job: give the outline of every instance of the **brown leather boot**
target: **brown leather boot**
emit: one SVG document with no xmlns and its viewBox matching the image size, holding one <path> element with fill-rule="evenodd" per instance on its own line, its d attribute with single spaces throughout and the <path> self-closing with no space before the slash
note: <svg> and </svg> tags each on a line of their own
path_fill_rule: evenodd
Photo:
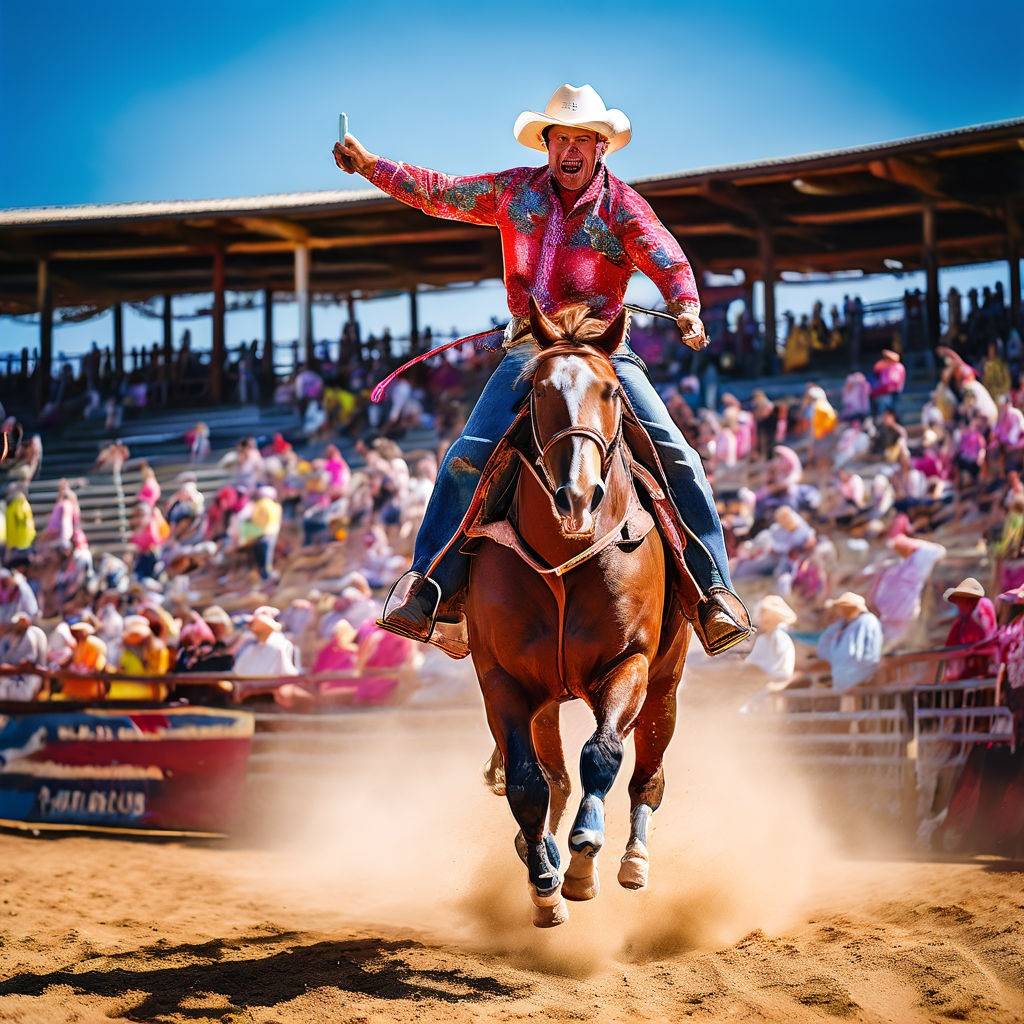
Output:
<svg viewBox="0 0 1024 1024">
<path fill-rule="evenodd" d="M 753 635 L 755 631 L 745 607 L 739 597 L 724 587 L 713 587 L 697 608 L 697 613 L 693 622 L 694 630 L 708 655 L 713 656 L 723 653 Z"/>
<path fill-rule="evenodd" d="M 434 628 L 435 618 L 440 597 L 440 592 L 436 584 L 424 577 L 418 577 L 411 585 L 404 601 L 392 610 L 383 618 L 377 620 L 377 625 L 400 636 L 426 643 L 429 641 Z"/>
</svg>

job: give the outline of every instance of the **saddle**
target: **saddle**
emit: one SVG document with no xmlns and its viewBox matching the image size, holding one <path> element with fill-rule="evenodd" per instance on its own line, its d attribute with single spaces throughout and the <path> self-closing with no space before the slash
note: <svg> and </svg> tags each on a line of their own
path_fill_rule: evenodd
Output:
<svg viewBox="0 0 1024 1024">
<path fill-rule="evenodd" d="M 623 455 L 633 480 L 633 492 L 626 515 L 613 533 L 597 539 L 591 547 L 561 566 L 546 566 L 539 564 L 522 540 L 509 515 L 519 475 L 537 456 L 529 422 L 529 405 L 524 405 L 485 465 L 469 508 L 454 542 L 464 554 L 473 554 L 485 538 L 513 549 L 537 572 L 563 575 L 613 545 L 628 548 L 636 545 L 656 527 L 667 552 L 674 593 L 684 614 L 692 620 L 704 595 L 685 564 L 684 553 L 690 532 L 674 504 L 656 448 L 628 402 L 623 395 L 622 442 Z M 447 602 L 450 612 L 461 603 L 461 594 Z"/>
</svg>

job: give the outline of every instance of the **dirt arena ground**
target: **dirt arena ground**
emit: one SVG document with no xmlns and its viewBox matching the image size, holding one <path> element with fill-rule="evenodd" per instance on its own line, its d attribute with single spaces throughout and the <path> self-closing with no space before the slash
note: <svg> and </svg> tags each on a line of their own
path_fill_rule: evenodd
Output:
<svg viewBox="0 0 1024 1024">
<path fill-rule="evenodd" d="M 131 842 L 81 837 L 53 839 L 0 835 L 0 1020 L 7 1022 L 290 1022 L 559 1021 L 1018 1021 L 1024 1019 L 1024 868 L 999 862 L 929 863 L 916 858 L 850 859 L 837 847 L 805 785 L 756 759 L 729 717 L 695 703 L 683 718 L 668 764 L 668 791 L 652 837 L 652 886 L 643 894 L 623 892 L 613 878 L 626 827 L 625 769 L 609 801 L 609 843 L 602 855 L 604 891 L 590 904 L 572 904 L 569 924 L 543 933 L 531 927 L 524 871 L 512 851 L 513 826 L 506 803 L 483 790 L 478 771 L 491 746 L 479 710 L 370 715 L 328 777 L 265 783 L 251 793 L 247 829 L 228 844 Z M 572 708 L 565 723 L 571 763 L 588 728 L 586 712 Z"/>
</svg>

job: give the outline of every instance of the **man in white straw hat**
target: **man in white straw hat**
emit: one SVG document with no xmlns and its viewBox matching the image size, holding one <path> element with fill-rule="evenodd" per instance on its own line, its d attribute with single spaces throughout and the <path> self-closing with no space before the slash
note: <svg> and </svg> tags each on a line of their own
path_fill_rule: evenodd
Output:
<svg viewBox="0 0 1024 1024">
<path fill-rule="evenodd" d="M 762 673 L 772 690 L 783 689 L 793 677 L 796 663 L 796 651 L 793 639 L 788 635 L 788 627 L 796 623 L 797 617 L 795 612 L 780 595 L 770 594 L 761 599 L 756 612 L 758 632 L 753 648 L 745 660 L 745 664 Z"/>
<path fill-rule="evenodd" d="M 635 269 L 644 272 L 658 287 L 688 346 L 698 351 L 707 344 L 694 274 L 678 243 L 639 194 L 609 171 L 604 158 L 630 143 L 631 125 L 624 112 L 607 106 L 591 85 L 558 87 L 542 111 L 525 111 L 515 121 L 514 137 L 527 148 L 548 154 L 546 165 L 455 177 L 369 153 L 350 133 L 333 147 L 335 162 L 348 173 L 357 172 L 400 201 L 433 216 L 496 228 L 500 231 L 509 310 L 513 317 L 505 332 L 506 355 L 482 393 L 461 437 L 448 449 L 418 536 L 412 569 L 416 579 L 403 603 L 388 613 L 382 624 L 400 635 L 428 640 L 439 605 L 459 592 L 468 576 L 468 558 L 454 542 L 486 461 L 511 424 L 519 404 L 532 385 L 521 373 L 532 352 L 528 314 L 531 297 L 548 316 L 572 304 L 585 303 L 595 317 L 611 322 L 622 309 L 626 287 Z M 721 526 L 699 456 L 688 445 L 647 376 L 644 365 L 625 340 L 612 359 L 628 401 L 656 444 L 678 509 L 685 512 L 686 526 L 699 542 L 686 545 L 686 563 L 704 595 L 694 626 L 709 653 L 718 654 L 746 638 L 752 632 L 746 612 L 732 588 Z"/>
<path fill-rule="evenodd" d="M 844 690 L 864 682 L 873 676 L 881 660 L 883 640 L 881 622 L 868 608 L 865 600 L 861 595 L 847 591 L 837 598 L 826 602 L 826 608 L 834 615 L 834 621 L 825 629 L 817 644 L 817 656 L 830 664 L 833 690 Z"/>
</svg>

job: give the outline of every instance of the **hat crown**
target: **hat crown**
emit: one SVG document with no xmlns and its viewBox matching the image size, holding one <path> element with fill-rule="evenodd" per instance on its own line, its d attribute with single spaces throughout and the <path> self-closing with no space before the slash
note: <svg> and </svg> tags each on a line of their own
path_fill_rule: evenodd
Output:
<svg viewBox="0 0 1024 1024">
<path fill-rule="evenodd" d="M 552 95 L 545 108 L 545 113 L 553 117 L 565 120 L 585 119 L 606 114 L 607 109 L 600 95 L 588 84 L 578 87 L 563 83 Z"/>
</svg>

